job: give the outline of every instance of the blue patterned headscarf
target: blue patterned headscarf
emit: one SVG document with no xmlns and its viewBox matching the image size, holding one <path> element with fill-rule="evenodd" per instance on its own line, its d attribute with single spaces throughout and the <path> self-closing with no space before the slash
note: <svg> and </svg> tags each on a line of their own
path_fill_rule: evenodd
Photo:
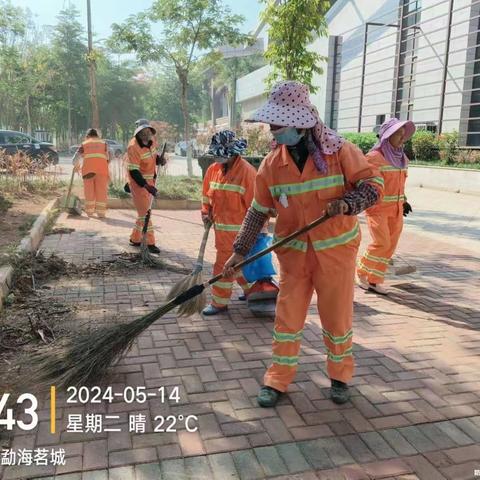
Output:
<svg viewBox="0 0 480 480">
<path fill-rule="evenodd" d="M 223 130 L 212 136 L 211 143 L 209 147 L 208 153 L 214 156 L 229 158 L 239 155 L 243 155 L 246 151 L 247 147 L 247 140 L 240 138 L 236 138 L 235 133 L 229 130 Z"/>
</svg>

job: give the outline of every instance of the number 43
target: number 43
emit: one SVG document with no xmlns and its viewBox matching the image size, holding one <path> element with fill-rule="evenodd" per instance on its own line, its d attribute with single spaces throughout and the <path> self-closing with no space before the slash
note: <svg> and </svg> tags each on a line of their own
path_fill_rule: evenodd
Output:
<svg viewBox="0 0 480 480">
<path fill-rule="evenodd" d="M 21 420 L 15 420 L 13 416 L 13 409 L 9 408 L 6 409 L 6 418 L 1 418 L 9 398 L 11 394 L 5 393 L 0 399 L 0 426 L 5 426 L 6 430 L 13 430 L 14 425 L 17 424 L 20 429 L 25 430 L 32 430 L 38 425 L 38 417 L 36 410 L 38 406 L 38 402 L 36 397 L 29 393 L 25 393 L 19 396 L 16 403 L 20 405 L 27 401 L 31 401 L 31 406 L 24 409 L 24 414 L 29 415 L 31 420 L 28 424 Z"/>
</svg>

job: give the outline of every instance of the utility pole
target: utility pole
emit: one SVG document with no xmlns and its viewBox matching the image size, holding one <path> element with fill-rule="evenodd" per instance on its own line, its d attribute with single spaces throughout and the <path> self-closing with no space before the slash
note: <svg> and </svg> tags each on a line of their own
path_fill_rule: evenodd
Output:
<svg viewBox="0 0 480 480">
<path fill-rule="evenodd" d="M 95 60 L 93 50 L 92 29 L 91 20 L 91 9 L 90 0 L 87 0 L 87 12 L 88 34 L 88 58 L 89 68 L 90 88 L 90 92 L 92 115 L 92 127 L 97 129 L 100 128 L 100 124 L 98 104 L 97 99 L 96 80 L 96 76 L 95 72 L 96 68 Z"/>
</svg>

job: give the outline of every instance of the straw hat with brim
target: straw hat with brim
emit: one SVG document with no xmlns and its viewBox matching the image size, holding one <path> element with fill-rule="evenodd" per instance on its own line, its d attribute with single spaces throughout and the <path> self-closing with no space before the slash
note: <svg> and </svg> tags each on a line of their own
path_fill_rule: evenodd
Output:
<svg viewBox="0 0 480 480">
<path fill-rule="evenodd" d="M 308 128 L 312 128 L 317 124 L 318 120 L 313 112 L 313 107 L 310 101 L 308 87 L 301 83 L 294 81 L 286 81 L 276 84 L 270 94 L 267 103 L 251 115 L 246 121 L 249 122 L 260 122 L 283 127 Z"/>
<path fill-rule="evenodd" d="M 144 125 L 139 125 L 134 132 L 134 136 L 135 136 L 143 130 L 147 128 L 150 128 L 154 136 L 156 133 L 156 129 L 152 126 L 148 124 L 142 124 Z"/>
<path fill-rule="evenodd" d="M 381 125 L 378 135 L 380 140 L 388 139 L 396 132 L 401 128 L 405 127 L 406 137 L 405 141 L 407 141 L 412 137 L 416 130 L 415 124 L 409 120 L 403 121 L 393 118 Z"/>
</svg>

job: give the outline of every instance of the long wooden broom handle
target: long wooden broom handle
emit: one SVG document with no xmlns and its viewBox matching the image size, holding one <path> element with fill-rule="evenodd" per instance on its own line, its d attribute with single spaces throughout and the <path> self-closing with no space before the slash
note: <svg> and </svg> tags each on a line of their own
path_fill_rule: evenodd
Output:
<svg viewBox="0 0 480 480">
<path fill-rule="evenodd" d="M 201 271 L 203 267 L 203 261 L 209 234 L 210 229 L 212 225 L 212 223 L 208 223 L 205 227 L 204 233 L 202 239 L 201 245 L 199 251 L 195 267 L 195 271 Z"/>
<path fill-rule="evenodd" d="M 142 235 L 145 236 L 147 232 L 148 228 L 148 224 L 150 220 L 153 203 L 155 198 L 152 194 L 149 208 L 146 214 L 144 224 L 142 230 Z M 156 167 L 155 180 L 155 185 L 156 183 L 158 178 L 159 166 Z M 162 157 L 165 153 L 166 149 L 166 142 L 164 142 L 161 155 Z"/>
<path fill-rule="evenodd" d="M 72 168 L 72 173 L 68 190 L 66 198 L 64 207 L 65 209 L 68 207 L 69 201 L 70 198 L 73 185 L 74 178 L 75 172 L 74 168 Z M 79 151 L 80 147 L 78 147 L 72 158 L 72 164 L 77 155 Z"/>
<path fill-rule="evenodd" d="M 253 262 L 276 249 L 284 245 L 300 235 L 309 231 L 332 217 L 326 213 L 326 214 L 307 225 L 296 231 L 279 241 L 274 243 L 269 247 L 263 250 L 235 265 L 233 268 L 237 271 L 244 266 Z M 207 286 L 217 282 L 223 277 L 223 274 L 219 274 L 203 284 Z"/>
</svg>

